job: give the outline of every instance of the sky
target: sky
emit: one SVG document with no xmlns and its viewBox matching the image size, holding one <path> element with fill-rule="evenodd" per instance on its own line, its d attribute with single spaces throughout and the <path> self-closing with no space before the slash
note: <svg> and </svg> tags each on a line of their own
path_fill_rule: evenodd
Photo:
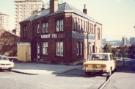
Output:
<svg viewBox="0 0 135 89">
<path fill-rule="evenodd" d="M 59 0 L 60 4 L 62 2 L 66 2 L 70 4 L 80 10 L 82 10 L 85 3 L 88 10 L 88 15 L 93 18 L 98 22 L 100 22 L 103 26 L 102 32 L 103 36 L 103 38 L 106 38 L 108 40 L 122 40 L 120 39 L 124 36 L 129 38 L 130 37 L 135 37 L 135 27 L 134 29 L 135 23 L 135 0 Z M 15 7 L 14 0 L 1 0 L 0 3 L 0 12 L 2 12 L 8 14 L 10 17 L 9 22 L 10 26 L 9 24 L 10 29 L 13 29 L 15 26 Z M 43 0 L 45 2 L 49 0 Z"/>
</svg>

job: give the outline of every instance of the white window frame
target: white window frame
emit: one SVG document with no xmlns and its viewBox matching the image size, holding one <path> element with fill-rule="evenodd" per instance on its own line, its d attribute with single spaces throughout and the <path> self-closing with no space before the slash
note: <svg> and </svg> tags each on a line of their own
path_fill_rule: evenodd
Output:
<svg viewBox="0 0 135 89">
<path fill-rule="evenodd" d="M 48 33 L 48 23 L 46 22 L 47 23 L 43 23 L 42 26 L 42 32 L 44 33 Z"/>
<path fill-rule="evenodd" d="M 64 31 L 64 22 L 62 18 L 61 20 L 57 20 L 56 23 L 56 32 L 59 32 Z"/>
<path fill-rule="evenodd" d="M 56 42 L 56 56 L 64 56 L 64 43 L 62 42 Z"/>
<path fill-rule="evenodd" d="M 48 42 L 43 42 L 42 45 L 42 54 L 44 55 L 48 55 Z"/>
</svg>

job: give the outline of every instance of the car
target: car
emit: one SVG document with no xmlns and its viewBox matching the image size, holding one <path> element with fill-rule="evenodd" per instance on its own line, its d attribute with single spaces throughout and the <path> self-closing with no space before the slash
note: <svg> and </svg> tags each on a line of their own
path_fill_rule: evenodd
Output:
<svg viewBox="0 0 135 89">
<path fill-rule="evenodd" d="M 99 72 L 106 73 L 109 77 L 111 75 L 114 70 L 115 72 L 116 66 L 116 60 L 112 55 L 112 53 L 92 53 L 90 57 L 89 59 L 88 57 L 88 61 L 87 59 L 83 64 L 83 68 L 85 71 L 85 72 L 87 75 L 91 73 L 92 72 Z"/>
<path fill-rule="evenodd" d="M 14 62 L 9 60 L 10 59 L 6 56 L 2 55 L 0 55 L 0 69 L 3 70 L 7 70 L 11 71 L 14 66 Z"/>
</svg>

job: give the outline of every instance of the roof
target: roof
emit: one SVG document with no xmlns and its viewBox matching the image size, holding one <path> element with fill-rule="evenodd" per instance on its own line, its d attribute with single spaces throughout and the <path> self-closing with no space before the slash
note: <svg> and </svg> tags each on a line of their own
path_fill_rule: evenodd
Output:
<svg viewBox="0 0 135 89">
<path fill-rule="evenodd" d="M 58 10 L 54 13 L 52 14 L 55 14 L 65 12 L 71 12 L 79 15 L 85 18 L 91 20 L 95 20 L 93 19 L 87 15 L 85 14 L 81 11 L 72 6 L 65 2 L 66 3 L 59 4 L 58 6 Z M 22 21 L 28 21 L 36 19 L 47 16 L 51 15 L 50 12 L 50 10 L 49 9 L 45 9 L 45 10 L 40 11 L 38 14 L 30 16 L 30 17 Z"/>
</svg>

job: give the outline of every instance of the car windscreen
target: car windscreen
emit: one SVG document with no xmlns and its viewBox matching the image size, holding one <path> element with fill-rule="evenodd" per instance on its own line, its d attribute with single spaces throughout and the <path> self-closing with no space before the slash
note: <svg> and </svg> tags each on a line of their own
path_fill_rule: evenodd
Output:
<svg viewBox="0 0 135 89">
<path fill-rule="evenodd" d="M 108 55 L 104 54 L 92 54 L 90 58 L 90 60 L 105 60 L 105 61 L 109 60 L 109 59 Z"/>
<path fill-rule="evenodd" d="M 9 60 L 7 59 L 9 58 L 5 57 L 0 56 L 0 60 Z"/>
</svg>

